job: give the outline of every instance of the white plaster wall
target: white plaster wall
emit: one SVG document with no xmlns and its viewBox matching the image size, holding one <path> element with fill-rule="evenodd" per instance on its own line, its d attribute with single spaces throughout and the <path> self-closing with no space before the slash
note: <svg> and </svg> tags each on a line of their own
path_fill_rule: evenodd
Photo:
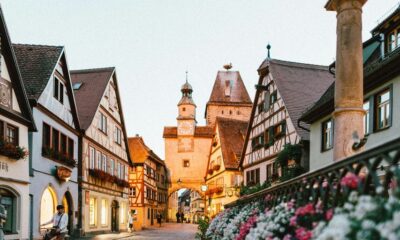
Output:
<svg viewBox="0 0 400 240">
<path fill-rule="evenodd" d="M 52 186 L 54 191 L 57 195 L 57 201 L 60 205 L 65 192 L 69 191 L 73 199 L 73 204 L 74 212 L 77 211 L 78 205 L 78 195 L 77 172 L 77 167 L 71 169 L 69 166 L 58 163 L 42 156 L 41 152 L 42 144 L 42 134 L 43 122 L 44 122 L 57 129 L 74 141 L 74 159 L 78 159 L 78 137 L 73 133 L 40 111 L 36 107 L 33 110 L 33 115 L 38 131 L 33 133 L 32 140 L 32 164 L 34 171 L 34 177 L 31 177 L 30 193 L 33 195 L 33 206 L 36 206 L 33 210 L 33 228 L 34 238 L 39 237 L 40 204 L 42 193 L 48 186 Z M 68 168 L 72 170 L 71 178 L 69 182 L 59 182 L 53 174 L 55 167 L 60 165 Z M 74 217 L 74 224 L 75 226 L 78 220 Z"/>
<path fill-rule="evenodd" d="M 44 90 L 38 100 L 38 104 L 39 103 L 47 108 L 48 110 L 56 115 L 69 125 L 73 127 L 74 127 L 73 117 L 72 115 L 66 86 L 62 89 L 64 89 L 64 93 L 63 104 L 59 102 L 55 97 L 54 99 L 54 73 L 53 73 L 50 78 Z"/>
<path fill-rule="evenodd" d="M 0 169 L 0 177 L 7 179 L 13 179 L 11 180 L 6 180 L 0 179 L 0 188 L 5 188 L 9 190 L 19 197 L 17 204 L 17 230 L 18 234 L 7 235 L 5 239 L 28 239 L 29 235 L 29 165 L 29 158 L 27 157 L 24 159 L 16 160 L 0 155 L 0 163 L 5 163 L 8 167 L 8 171 Z M 28 150 L 28 128 L 25 126 L 19 123 L 4 117 L 5 116 L 0 115 L 0 120 L 4 121 L 18 127 L 19 146 L 23 147 Z M 14 182 L 12 180 L 22 181 L 27 183 L 20 183 Z"/>
<path fill-rule="evenodd" d="M 400 75 L 389 82 L 367 93 L 364 98 L 366 99 L 370 96 L 375 94 L 391 85 L 393 86 L 393 89 L 392 124 L 390 128 L 377 132 L 373 132 L 368 136 L 368 140 L 365 146 L 365 150 L 370 149 L 389 141 L 400 137 Z M 333 163 L 333 149 L 321 153 L 321 124 L 331 116 L 327 116 L 321 120 L 315 122 L 311 125 L 310 130 L 310 171 L 318 169 L 325 165 Z"/>
<path fill-rule="evenodd" d="M 0 57 L 1 57 L 0 62 L 1 60 L 1 77 L 6 80 L 10 82 L 11 82 L 11 77 L 10 79 L 8 68 L 4 58 L 2 54 Z M 18 112 L 21 113 L 21 112 L 18 101 L 15 94 L 15 92 L 12 88 L 11 95 L 12 93 L 12 108 L 13 110 Z"/>
</svg>

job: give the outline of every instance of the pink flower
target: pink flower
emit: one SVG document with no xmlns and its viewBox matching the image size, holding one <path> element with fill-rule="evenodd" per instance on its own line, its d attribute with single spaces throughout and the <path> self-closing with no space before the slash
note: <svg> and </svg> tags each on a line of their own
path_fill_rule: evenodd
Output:
<svg viewBox="0 0 400 240">
<path fill-rule="evenodd" d="M 302 227 L 297 229 L 296 228 L 295 235 L 296 233 L 296 238 L 299 240 L 307 240 L 311 239 L 312 236 L 312 232 Z"/>
<path fill-rule="evenodd" d="M 356 175 L 353 173 L 347 173 L 346 176 L 341 179 L 340 184 L 343 186 L 345 186 L 351 189 L 356 189 L 358 186 L 359 181 L 360 183 L 360 178 Z"/>
<path fill-rule="evenodd" d="M 326 216 L 326 220 L 329 221 L 332 219 L 333 215 L 333 213 L 334 213 L 332 208 L 328 210 L 327 209 Z"/>
<path fill-rule="evenodd" d="M 291 240 L 292 239 L 292 235 L 288 234 L 286 234 L 283 239 L 284 240 Z"/>
<path fill-rule="evenodd" d="M 303 216 L 307 214 L 308 214 L 312 215 L 315 214 L 315 210 L 313 204 L 310 203 L 302 207 L 300 207 L 296 210 L 295 214 L 298 216 Z"/>
<path fill-rule="evenodd" d="M 246 236 L 252 227 L 253 227 L 257 220 L 257 216 L 255 213 L 254 215 L 248 218 L 247 221 L 240 226 L 239 234 L 236 238 L 235 240 L 244 240 Z"/>
<path fill-rule="evenodd" d="M 394 180 L 396 179 L 392 179 L 389 184 L 389 188 L 392 190 L 393 190 L 397 188 L 397 182 Z"/>
<path fill-rule="evenodd" d="M 288 209 L 292 209 L 294 206 L 295 204 L 293 199 L 291 202 L 290 200 L 287 204 Z"/>
<path fill-rule="evenodd" d="M 297 224 L 297 218 L 298 217 L 294 216 L 290 218 L 290 226 L 296 226 Z"/>
</svg>

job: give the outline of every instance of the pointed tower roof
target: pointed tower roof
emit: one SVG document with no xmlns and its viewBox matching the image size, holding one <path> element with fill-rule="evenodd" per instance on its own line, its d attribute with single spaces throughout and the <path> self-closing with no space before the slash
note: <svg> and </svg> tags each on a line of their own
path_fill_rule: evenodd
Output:
<svg viewBox="0 0 400 240">
<path fill-rule="evenodd" d="M 192 86 L 189 84 L 188 79 L 188 75 L 187 77 L 188 72 L 186 70 L 186 81 L 182 86 L 181 88 L 182 96 L 181 100 L 179 101 L 178 106 L 185 104 L 188 104 L 196 106 L 192 98 L 192 94 L 193 90 Z"/>
<path fill-rule="evenodd" d="M 225 104 L 229 105 L 244 104 L 252 104 L 252 102 L 247 91 L 240 74 L 239 71 L 231 71 L 228 70 L 224 71 L 218 71 L 216 79 L 214 84 L 213 89 L 208 102 L 207 105 L 212 103 L 225 105 Z"/>
</svg>

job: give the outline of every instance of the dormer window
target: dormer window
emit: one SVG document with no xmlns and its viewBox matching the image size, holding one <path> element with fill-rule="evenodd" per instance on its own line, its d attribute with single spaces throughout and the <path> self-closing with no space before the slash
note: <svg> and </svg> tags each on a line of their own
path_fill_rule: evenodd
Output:
<svg viewBox="0 0 400 240">
<path fill-rule="evenodd" d="M 395 50 L 396 49 L 400 46 L 400 27 L 390 32 L 387 36 L 387 51 L 388 53 Z"/>
<path fill-rule="evenodd" d="M 64 94 L 64 85 L 58 78 L 54 77 L 54 95 L 53 93 L 54 98 L 56 98 L 59 102 L 63 104 Z"/>
</svg>

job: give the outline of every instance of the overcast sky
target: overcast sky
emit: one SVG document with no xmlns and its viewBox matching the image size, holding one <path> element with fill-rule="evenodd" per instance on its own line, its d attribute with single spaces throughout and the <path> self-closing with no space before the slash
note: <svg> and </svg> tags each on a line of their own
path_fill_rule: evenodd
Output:
<svg viewBox="0 0 400 240">
<path fill-rule="evenodd" d="M 208 99 L 218 70 L 222 69 L 222 65 L 231 62 L 234 66 L 233 70 L 239 70 L 251 97 L 254 98 L 254 86 L 258 79 L 256 70 L 266 55 L 266 44 L 272 44 L 271 57 L 277 59 L 327 65 L 333 61 L 335 56 L 336 26 L 336 13 L 324 11 L 325 0 L 156 0 L 0 0 L 12 40 L 16 43 L 55 45 L 62 45 L 66 47 L 67 58 L 70 69 L 92 68 L 114 66 L 116 67 L 128 135 L 140 134 L 154 151 L 164 158 L 164 143 L 162 137 L 163 127 L 167 125 L 176 125 L 177 104 L 181 96 L 180 89 L 185 80 L 185 70 L 189 70 L 189 81 L 194 89 L 193 97 L 197 107 L 197 118 L 199 126 L 205 124 L 204 117 L 205 105 Z M 397 4 L 400 0 L 370 0 L 365 4 L 363 18 L 364 22 L 363 41 L 371 37 L 369 32 L 385 14 Z"/>
</svg>

